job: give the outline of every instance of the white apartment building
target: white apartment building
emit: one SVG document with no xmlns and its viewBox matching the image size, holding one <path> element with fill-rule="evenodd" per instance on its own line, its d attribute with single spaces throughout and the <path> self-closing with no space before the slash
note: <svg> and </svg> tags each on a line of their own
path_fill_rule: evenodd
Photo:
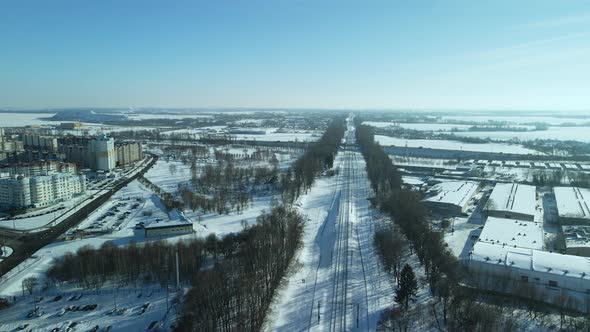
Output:
<svg viewBox="0 0 590 332">
<path fill-rule="evenodd" d="M 84 175 L 74 175 L 67 173 L 57 173 L 55 174 L 27 177 L 20 175 L 11 175 L 7 177 L 0 178 L 0 207 L 8 209 L 41 208 L 72 199 L 73 197 L 85 192 L 86 188 Z"/>
<path fill-rule="evenodd" d="M 96 166 L 96 170 L 109 171 L 115 168 L 117 155 L 116 153 L 114 139 L 104 136 L 106 135 L 101 135 L 94 139 L 89 141 L 89 147 L 90 153 L 95 157 L 94 161 Z"/>
</svg>

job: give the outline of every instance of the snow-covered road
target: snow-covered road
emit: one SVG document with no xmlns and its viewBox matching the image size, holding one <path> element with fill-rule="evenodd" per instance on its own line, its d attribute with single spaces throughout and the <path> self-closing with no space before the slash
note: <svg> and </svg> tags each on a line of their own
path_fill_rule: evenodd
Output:
<svg viewBox="0 0 590 332">
<path fill-rule="evenodd" d="M 267 329 L 275 331 L 359 331 L 375 330 L 382 312 L 393 303 L 394 292 L 390 278 L 383 270 L 373 248 L 373 237 L 376 220 L 381 218 L 373 218 L 373 213 L 378 213 L 371 209 L 367 199 L 370 195 L 363 157 L 355 148 L 353 128 L 349 125 L 346 138 L 347 144 L 340 150 L 336 159 L 335 166 L 339 171 L 335 177 L 318 179 L 311 191 L 300 198 L 299 203 L 302 211 L 308 218 L 305 228 L 304 243 L 285 288 L 279 292 L 268 321 Z"/>
</svg>

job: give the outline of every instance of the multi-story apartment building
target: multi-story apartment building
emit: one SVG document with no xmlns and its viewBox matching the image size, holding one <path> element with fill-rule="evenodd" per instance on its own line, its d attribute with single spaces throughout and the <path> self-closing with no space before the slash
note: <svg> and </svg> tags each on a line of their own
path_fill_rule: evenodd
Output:
<svg viewBox="0 0 590 332">
<path fill-rule="evenodd" d="M 142 144 L 138 142 L 134 142 L 132 143 L 126 143 L 116 144 L 115 146 L 117 157 L 117 165 L 120 166 L 126 165 L 143 159 Z"/>
<path fill-rule="evenodd" d="M 46 175 L 56 173 L 69 173 L 74 175 L 77 174 L 77 169 L 76 164 L 72 163 L 52 161 L 37 161 L 39 162 L 19 163 L 0 165 L 0 173 L 7 173 L 13 175 L 33 176 L 42 175 Z"/>
<path fill-rule="evenodd" d="M 69 200 L 76 196 L 85 192 L 86 188 L 84 175 L 74 175 L 67 173 L 54 173 L 56 174 L 33 176 L 28 177 L 21 175 L 11 175 L 0 178 L 0 207 L 7 209 L 15 209 L 38 208 L 49 206 L 60 202 Z"/>
<path fill-rule="evenodd" d="M 59 139 L 59 148 L 61 152 L 65 154 L 66 160 L 73 162 L 82 167 L 87 167 L 97 171 L 109 171 L 115 168 L 116 162 L 116 155 L 114 143 L 114 139 L 101 135 L 97 137 L 83 136 L 67 136 Z"/>
</svg>

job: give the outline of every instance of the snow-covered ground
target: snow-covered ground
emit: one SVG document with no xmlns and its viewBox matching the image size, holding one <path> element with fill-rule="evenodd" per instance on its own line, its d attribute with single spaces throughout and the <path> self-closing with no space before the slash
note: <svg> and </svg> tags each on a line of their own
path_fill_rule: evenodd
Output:
<svg viewBox="0 0 590 332">
<path fill-rule="evenodd" d="M 178 185 L 189 182 L 191 179 L 191 175 L 190 164 L 186 165 L 177 160 L 166 160 L 161 158 L 145 173 L 144 177 L 146 178 L 166 192 L 173 193 L 178 190 Z"/>
<path fill-rule="evenodd" d="M 11 247 L 5 246 L 0 246 L 0 262 L 1 262 L 12 254 L 13 250 Z"/>
<path fill-rule="evenodd" d="M 41 301 L 39 296 L 29 296 L 21 298 L 10 308 L 2 310 L 0 317 L 0 331 L 14 331 L 26 328 L 27 331 L 51 331 L 57 327 L 60 331 L 90 331 L 98 325 L 98 331 L 105 331 L 110 326 L 110 331 L 146 331 L 153 322 L 159 322 L 165 317 L 163 326 L 157 325 L 163 330 L 167 330 L 176 315 L 176 307 L 171 306 L 176 293 L 172 290 L 169 294 L 163 289 L 154 287 L 141 289 L 116 289 L 102 290 L 98 293 L 92 290 L 86 291 L 71 291 L 49 292 L 43 295 Z M 26 316 L 36 308 L 38 314 L 30 318 Z M 85 308 L 83 307 L 97 305 L 94 309 Z M 167 313 L 167 301 L 171 310 Z M 116 307 L 117 311 L 113 312 Z"/>
<path fill-rule="evenodd" d="M 340 150 L 335 163 L 340 173 L 334 177 L 318 179 L 309 193 L 300 197 L 297 205 L 307 217 L 303 239 L 303 247 L 298 254 L 292 270 L 285 283 L 285 288 L 280 290 L 267 321 L 267 329 L 274 331 L 301 331 L 305 330 L 322 331 L 332 330 L 337 331 L 351 330 L 368 331 L 375 330 L 382 314 L 393 302 L 393 288 L 390 277 L 382 270 L 379 259 L 373 248 L 373 236 L 376 219 L 367 199 L 369 195 L 364 161 L 360 153 Z"/>
<path fill-rule="evenodd" d="M 384 146 L 394 146 L 439 149 L 447 150 L 468 151 L 515 154 L 531 154 L 536 155 L 541 153 L 532 149 L 528 149 L 520 145 L 499 143 L 485 143 L 481 144 L 458 142 L 460 141 L 442 140 L 414 139 L 406 139 L 380 135 L 375 135 L 375 141 Z"/>
<path fill-rule="evenodd" d="M 463 132 L 454 132 L 455 136 L 489 138 L 496 140 L 509 140 L 517 137 L 519 140 L 524 141 L 539 139 L 570 140 L 585 142 L 590 142 L 590 136 L 588 134 L 590 127 L 584 126 L 575 126 L 573 127 L 550 127 L 546 130 L 536 131 L 513 132 L 505 131 L 479 132 L 475 131 Z"/>
</svg>

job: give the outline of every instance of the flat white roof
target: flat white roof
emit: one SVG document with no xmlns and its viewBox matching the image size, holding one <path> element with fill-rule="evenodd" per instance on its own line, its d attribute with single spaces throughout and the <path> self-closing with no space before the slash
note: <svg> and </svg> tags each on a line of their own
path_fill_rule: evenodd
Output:
<svg viewBox="0 0 590 332">
<path fill-rule="evenodd" d="M 180 212 L 176 210 L 172 210 L 169 214 L 169 220 L 164 219 L 159 221 L 155 220 L 147 224 L 143 227 L 146 229 L 163 228 L 177 226 L 185 226 L 192 225 L 192 221 L 185 217 L 184 213 Z"/>
<path fill-rule="evenodd" d="M 492 217 L 488 217 L 479 237 L 478 241 L 500 245 L 541 250 L 543 249 L 543 231 L 542 224 L 537 222 L 525 221 Z"/>
<path fill-rule="evenodd" d="M 535 186 L 526 185 L 514 183 L 497 183 L 494 188 L 490 196 L 486 205 L 486 209 L 490 210 L 512 212 L 521 214 L 535 216 L 536 190 Z"/>
<path fill-rule="evenodd" d="M 471 252 L 471 260 L 506 267 L 531 271 L 536 271 L 560 276 L 588 280 L 590 280 L 590 258 L 578 256 L 555 253 L 531 249 L 519 248 L 504 246 L 482 242 L 477 242 L 474 246 Z"/>
<path fill-rule="evenodd" d="M 579 218 L 590 219 L 590 191 L 589 189 L 574 187 L 554 187 L 556 202 L 559 216 L 569 218 Z"/>
<path fill-rule="evenodd" d="M 584 164 L 580 164 L 580 167 L 585 170 L 590 170 L 590 165 Z"/>
<path fill-rule="evenodd" d="M 435 185 L 429 190 L 432 192 L 436 192 L 436 195 L 427 198 L 423 201 L 438 203 L 443 203 L 455 205 L 463 207 L 467 204 L 469 199 L 474 195 L 478 187 L 478 183 L 469 181 L 447 181 Z"/>
</svg>

